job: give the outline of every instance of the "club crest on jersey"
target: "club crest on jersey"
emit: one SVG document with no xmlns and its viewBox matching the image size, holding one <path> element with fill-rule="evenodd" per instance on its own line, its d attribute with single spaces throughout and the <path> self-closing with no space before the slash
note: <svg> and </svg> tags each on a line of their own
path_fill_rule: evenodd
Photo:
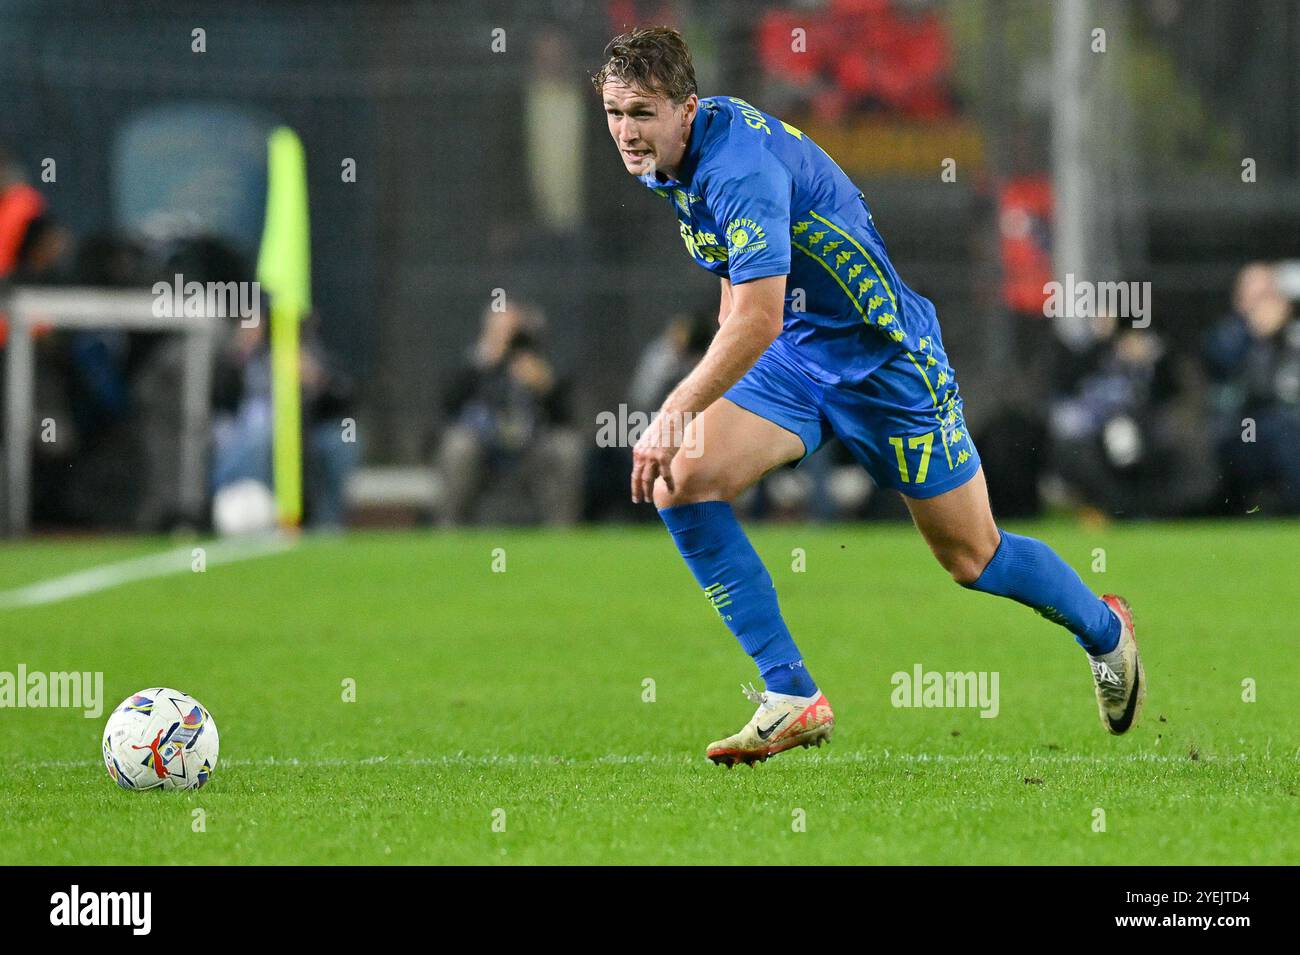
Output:
<svg viewBox="0 0 1300 955">
<path fill-rule="evenodd" d="M 766 247 L 767 243 L 764 228 L 749 218 L 737 218 L 730 221 L 725 231 L 730 254 L 735 255 L 750 251 L 757 251 Z"/>
</svg>

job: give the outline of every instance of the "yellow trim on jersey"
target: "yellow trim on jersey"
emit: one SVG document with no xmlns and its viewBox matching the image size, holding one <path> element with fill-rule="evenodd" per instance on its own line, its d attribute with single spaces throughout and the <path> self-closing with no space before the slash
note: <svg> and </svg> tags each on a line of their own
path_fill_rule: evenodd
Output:
<svg viewBox="0 0 1300 955">
<path fill-rule="evenodd" d="M 797 249 L 823 266 L 849 298 L 852 303 L 862 316 L 865 323 L 870 324 L 870 320 L 866 313 L 849 288 L 827 262 L 810 250 L 791 239 L 791 244 L 793 248 Z"/>
<path fill-rule="evenodd" d="M 882 271 L 872 257 L 853 236 L 813 210 L 809 210 L 809 215 L 833 229 L 848 240 L 863 256 L 870 264 L 887 292 L 894 307 L 897 311 L 897 300 Z"/>
<path fill-rule="evenodd" d="M 828 272 L 853 304 L 868 326 L 874 327 L 868 312 L 832 266 L 821 256 L 795 241 L 792 235 L 791 246 L 817 262 Z M 905 350 L 906 355 L 925 382 L 932 401 L 949 470 L 953 469 L 953 462 L 943 419 L 943 409 L 935 391 L 925 371 L 912 351 Z M 827 226 L 848 240 L 863 256 L 869 262 L 888 295 L 896 312 L 898 308 L 896 297 L 876 262 L 854 237 L 814 211 L 809 210 L 808 215 Z M 885 303 L 876 295 L 868 304 L 869 308 L 876 308 Z M 900 445 L 896 449 L 899 459 L 900 469 L 905 467 L 900 440 Z M 880 323 L 881 328 L 895 317 L 891 315 L 881 316 L 888 320 Z M 823 237 L 825 232 L 815 234 L 816 239 Z M 928 466 L 928 446 L 925 455 L 925 462 Z M 837 257 L 837 264 L 845 264 L 847 259 L 842 261 Z M 928 344 L 923 338 L 922 349 Z M 828 245 L 830 251 L 834 251 L 834 246 Z M 895 342 L 902 338 L 901 332 L 898 337 Z M 948 404 L 952 403 L 950 398 Z"/>
</svg>

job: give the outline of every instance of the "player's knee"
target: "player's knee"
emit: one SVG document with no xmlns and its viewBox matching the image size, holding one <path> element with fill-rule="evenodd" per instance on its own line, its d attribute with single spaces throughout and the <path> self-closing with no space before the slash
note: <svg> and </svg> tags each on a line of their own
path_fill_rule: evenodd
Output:
<svg viewBox="0 0 1300 955">
<path fill-rule="evenodd" d="M 730 487 L 722 476 L 709 469 L 689 466 L 673 468 L 673 489 L 669 490 L 667 483 L 661 478 L 656 481 L 654 492 L 655 507 L 661 508 L 713 500 L 729 501 L 739 492 Z"/>
<path fill-rule="evenodd" d="M 942 562 L 956 584 L 968 586 L 976 581 L 982 572 L 983 566 L 965 554 L 958 554 Z"/>
<path fill-rule="evenodd" d="M 996 542 L 991 548 L 986 541 L 965 541 L 953 543 L 935 550 L 936 557 L 955 582 L 963 586 L 970 586 L 980 577 L 996 550 Z"/>
</svg>

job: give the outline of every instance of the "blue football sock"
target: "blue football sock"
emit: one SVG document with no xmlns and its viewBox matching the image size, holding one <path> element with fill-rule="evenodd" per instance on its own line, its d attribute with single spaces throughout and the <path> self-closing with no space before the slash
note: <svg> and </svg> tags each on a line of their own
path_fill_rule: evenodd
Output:
<svg viewBox="0 0 1300 955">
<path fill-rule="evenodd" d="M 659 511 L 683 558 L 720 617 L 756 663 L 769 691 L 807 697 L 816 691 L 816 685 L 804 667 L 797 647 L 781 616 L 773 581 L 737 520 L 730 504 L 724 501 L 709 501 L 664 508 Z"/>
<path fill-rule="evenodd" d="M 1067 628 L 1086 651 L 1095 656 L 1113 650 L 1119 641 L 1121 624 L 1109 607 L 1086 586 L 1077 573 L 1043 542 L 1001 530 L 1001 540 L 995 554 L 977 580 L 967 586 L 972 589 L 1010 598 L 1030 607 L 1046 618 Z"/>
<path fill-rule="evenodd" d="M 791 663 L 777 665 L 761 673 L 766 689 L 771 692 L 803 697 L 811 696 L 817 692 L 816 684 L 806 670 L 802 660 Z"/>
</svg>

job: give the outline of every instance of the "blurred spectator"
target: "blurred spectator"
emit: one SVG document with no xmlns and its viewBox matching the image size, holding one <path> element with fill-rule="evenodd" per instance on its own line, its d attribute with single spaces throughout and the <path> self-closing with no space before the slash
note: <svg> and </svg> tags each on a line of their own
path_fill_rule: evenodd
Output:
<svg viewBox="0 0 1300 955">
<path fill-rule="evenodd" d="M 1084 352 L 1069 354 L 1062 379 L 1069 383 L 1052 401 L 1049 427 L 1054 471 L 1083 506 L 1111 515 L 1130 517 L 1172 516 L 1190 510 L 1203 494 L 1203 482 L 1193 480 L 1200 456 L 1189 441 L 1177 401 L 1180 391 L 1172 356 L 1151 330 L 1121 329 L 1113 317 L 1093 319 L 1094 341 Z"/>
<path fill-rule="evenodd" d="M 717 328 L 717 310 L 702 309 L 694 312 L 672 316 L 659 335 L 646 344 L 637 362 L 626 396 L 628 413 L 637 412 L 648 415 L 658 410 L 670 391 L 686 377 L 704 355 Z M 657 518 L 652 510 L 631 505 L 628 488 L 632 464 L 631 447 L 620 445 L 605 447 L 597 445 L 590 450 L 586 463 L 584 518 L 590 520 L 611 520 L 626 521 Z"/>
<path fill-rule="evenodd" d="M 268 336 L 269 321 L 265 318 L 251 329 L 234 322 L 218 360 L 214 406 L 212 466 L 212 488 L 215 495 L 228 488 L 242 488 L 254 480 L 269 490 L 273 488 L 273 447 L 274 425 L 270 350 Z M 313 335 L 314 321 L 310 319 L 303 324 L 299 361 L 304 467 L 305 525 L 317 529 L 343 528 L 347 519 L 345 493 L 347 479 L 358 463 L 359 451 L 354 428 L 345 427 L 345 418 L 353 413 L 353 385 L 350 378 L 334 367 Z"/>
<path fill-rule="evenodd" d="M 4 147 L 0 145 L 0 278 L 28 284 L 49 281 L 56 276 L 70 246 L 70 239 L 66 230 L 56 224 L 48 213 L 46 200 L 28 181 L 25 173 L 15 157 Z"/>
<path fill-rule="evenodd" d="M 61 281 L 71 243 L 68 232 L 54 222 L 48 211 L 47 201 L 31 184 L 16 155 L 0 144 L 0 280 L 24 284 L 46 284 Z M 58 362 L 57 346 L 48 342 L 45 330 L 37 328 L 35 334 L 39 341 L 37 360 L 42 370 L 36 379 L 38 388 L 45 393 L 37 396 L 37 409 L 59 405 L 66 390 L 49 364 Z M 4 348 L 8 333 L 8 322 L 0 312 L 0 348 Z M 4 363 L 0 360 L 0 389 L 4 382 Z M 48 395 L 53 401 L 42 401 Z"/>
<path fill-rule="evenodd" d="M 481 335 L 446 393 L 445 406 L 453 420 L 442 437 L 436 464 L 444 486 L 441 524 L 451 526 L 474 522 L 485 490 L 505 490 L 513 502 L 525 497 L 532 505 L 531 517 L 557 526 L 575 523 L 581 514 L 582 439 L 569 423 L 568 384 L 557 375 L 543 349 L 544 320 L 540 312 L 528 305 L 513 304 L 499 312 L 490 307 L 484 313 Z"/>
<path fill-rule="evenodd" d="M 1300 513 L 1300 323 L 1293 318 L 1291 302 L 1279 291 L 1275 267 L 1255 262 L 1242 269 L 1235 284 L 1232 311 L 1217 323 L 1207 336 L 1204 351 L 1205 367 L 1212 381 L 1212 429 L 1225 484 L 1225 496 L 1231 509 L 1256 506 L 1288 514 Z"/>
<path fill-rule="evenodd" d="M 130 410 L 128 376 L 132 345 L 131 334 L 119 329 L 93 329 L 69 334 L 69 350 L 73 373 L 71 384 L 74 420 L 79 431 L 89 438 L 102 428 L 123 423 Z M 125 288 L 141 284 L 141 252 L 134 243 L 105 234 L 95 234 L 79 242 L 73 270 L 75 284 L 100 288 Z"/>
<path fill-rule="evenodd" d="M 523 123 L 528 175 L 535 217 L 547 230 L 559 234 L 572 234 L 582 220 L 584 191 L 583 146 L 589 109 L 588 92 L 574 72 L 576 55 L 568 35 L 558 27 L 543 27 L 533 41 L 530 76 L 524 87 Z"/>
<path fill-rule="evenodd" d="M 131 334 L 131 396 L 135 431 L 139 436 L 144 458 L 136 479 L 141 494 L 135 520 L 138 531 L 157 532 L 181 526 L 193 527 L 206 521 L 203 513 L 185 513 L 179 484 L 182 434 L 184 425 L 180 400 L 187 344 L 183 336 L 161 332 Z M 246 282 L 252 278 L 250 265 L 226 242 L 207 235 L 172 236 L 165 242 L 147 249 L 142 285 L 146 287 L 159 280 L 171 283 L 177 273 L 194 282 Z"/>
<path fill-rule="evenodd" d="M 50 423 L 52 429 L 32 444 L 31 516 L 36 522 L 61 521 L 93 513 L 96 502 L 109 513 L 122 497 L 97 493 L 75 500 L 72 492 L 83 475 L 86 445 L 87 431 L 100 423 L 93 407 L 96 397 L 110 403 L 122 396 L 111 392 L 112 381 L 94 376 L 97 357 L 84 334 L 52 331 L 38 324 L 31 332 L 34 340 L 36 368 L 33 386 L 34 420 Z M 26 285 L 48 285 L 66 282 L 70 275 L 72 243 L 70 233 L 55 221 L 42 194 L 32 186 L 15 155 L 0 145 L 0 280 Z M 0 350 L 7 343 L 8 329 L 4 315 L 0 312 Z M 5 386 L 4 362 L 0 359 L 0 392 Z"/>
<path fill-rule="evenodd" d="M 672 317 L 660 335 L 651 341 L 642 352 L 632 378 L 628 396 L 630 409 L 648 412 L 658 411 L 667 396 L 695 367 L 708 349 L 717 327 L 716 314 L 706 310 Z"/>
<path fill-rule="evenodd" d="M 146 455 L 131 393 L 131 375 L 147 349 L 145 341 L 122 330 L 98 328 L 81 330 L 58 329 L 42 339 L 36 391 L 45 415 L 58 423 L 58 440 L 35 445 L 33 515 L 38 521 L 96 527 L 131 527 L 144 491 L 142 462 Z M 122 288 L 141 283 L 139 249 L 132 243 L 97 233 L 79 242 L 69 276 L 72 284 L 105 288 Z"/>
</svg>

